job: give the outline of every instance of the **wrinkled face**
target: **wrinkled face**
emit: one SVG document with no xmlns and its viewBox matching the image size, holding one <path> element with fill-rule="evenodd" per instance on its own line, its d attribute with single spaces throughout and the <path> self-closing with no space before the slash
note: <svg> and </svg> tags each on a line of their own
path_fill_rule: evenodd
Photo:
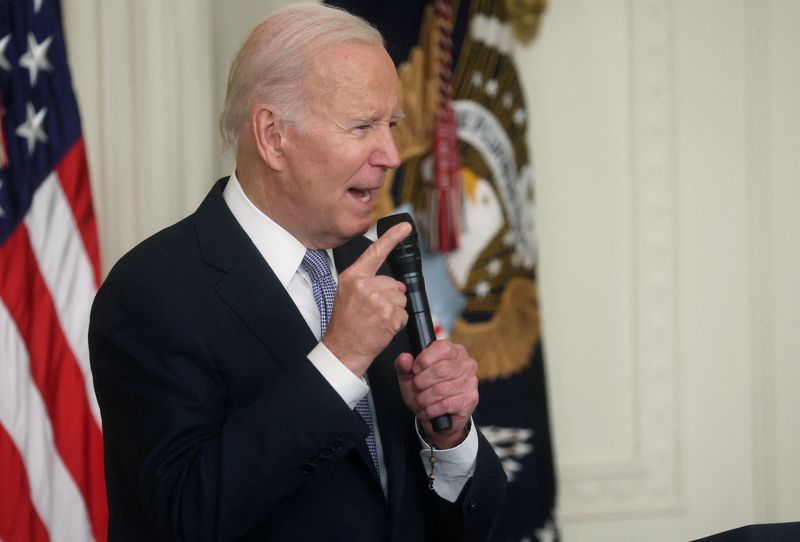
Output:
<svg viewBox="0 0 800 542">
<path fill-rule="evenodd" d="M 399 167 L 400 162 L 391 131 L 401 115 L 398 102 L 396 69 L 383 47 L 352 43 L 337 45 L 317 59 L 315 68 L 306 81 L 307 113 L 299 122 L 287 125 L 282 144 L 285 160 L 285 168 L 280 182 L 281 198 L 290 232 L 309 248 L 330 248 L 366 231 L 376 195 L 383 183 L 387 169 Z"/>
</svg>

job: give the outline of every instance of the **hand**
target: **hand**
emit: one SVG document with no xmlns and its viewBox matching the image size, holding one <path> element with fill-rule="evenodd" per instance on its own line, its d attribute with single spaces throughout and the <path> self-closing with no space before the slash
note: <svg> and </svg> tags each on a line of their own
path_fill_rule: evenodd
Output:
<svg viewBox="0 0 800 542">
<path fill-rule="evenodd" d="M 411 232 L 411 224 L 404 222 L 391 227 L 377 240 L 349 267 L 339 275 L 339 282 L 330 321 L 323 342 L 334 355 L 357 376 L 362 377 L 378 354 L 385 349 L 396 333 L 405 326 L 408 318 L 405 308 L 406 300 L 404 284 L 390 277 L 376 274 L 391 250 Z"/>
<path fill-rule="evenodd" d="M 410 353 L 404 353 L 396 358 L 395 363 L 401 393 L 406 404 L 421 423 L 429 441 L 440 449 L 449 449 L 461 443 L 465 436 L 464 429 L 478 403 L 478 391 L 477 362 L 471 358 L 463 346 L 444 340 L 436 340 L 414 359 Z M 430 420 L 444 414 L 450 414 L 453 424 L 451 429 L 438 433 L 433 431 Z"/>
</svg>

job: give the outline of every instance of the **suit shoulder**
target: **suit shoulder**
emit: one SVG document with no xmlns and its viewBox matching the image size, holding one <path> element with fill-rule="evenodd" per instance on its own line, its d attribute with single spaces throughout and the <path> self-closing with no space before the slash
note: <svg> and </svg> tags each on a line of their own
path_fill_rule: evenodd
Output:
<svg viewBox="0 0 800 542">
<path fill-rule="evenodd" d="M 110 271 L 106 281 L 119 280 L 132 274 L 139 275 L 162 274 L 164 270 L 185 264 L 192 260 L 192 255 L 198 255 L 198 242 L 192 223 L 191 215 L 176 223 L 163 229 L 140 242 L 121 257 Z"/>
</svg>

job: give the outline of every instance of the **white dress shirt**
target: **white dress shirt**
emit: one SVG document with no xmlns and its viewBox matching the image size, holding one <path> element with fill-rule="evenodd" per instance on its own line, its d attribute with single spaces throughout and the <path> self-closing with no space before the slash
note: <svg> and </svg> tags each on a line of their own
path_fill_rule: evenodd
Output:
<svg viewBox="0 0 800 542">
<path fill-rule="evenodd" d="M 300 267 L 307 248 L 254 205 L 245 194 L 234 171 L 223 192 L 224 199 L 237 221 L 262 255 L 296 305 L 311 330 L 320 341 L 308 355 L 310 361 L 352 410 L 366 394 L 372 412 L 380 479 L 385 494 L 387 493 L 388 481 L 378 425 L 370 389 L 366 379 L 357 377 L 321 342 L 320 313 L 313 296 L 310 276 Z M 462 489 L 474 472 L 478 447 L 477 433 L 471 428 L 468 437 L 459 445 L 453 449 L 432 451 L 436 458 L 434 490 L 443 498 L 454 503 Z M 430 450 L 420 435 L 421 450 L 420 455 L 426 472 L 430 472 Z M 334 280 L 338 282 L 338 274 L 334 266 L 330 264 Z M 333 261 L 332 250 L 328 249 L 329 264 Z"/>
</svg>

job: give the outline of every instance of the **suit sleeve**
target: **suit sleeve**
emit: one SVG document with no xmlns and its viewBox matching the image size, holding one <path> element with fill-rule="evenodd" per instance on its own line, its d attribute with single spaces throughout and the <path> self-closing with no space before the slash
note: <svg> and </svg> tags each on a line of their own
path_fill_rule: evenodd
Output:
<svg viewBox="0 0 800 542">
<path fill-rule="evenodd" d="M 197 325 L 196 306 L 149 279 L 114 272 L 102 287 L 93 305 L 89 338 L 94 384 L 102 412 L 107 461 L 112 458 L 125 483 L 114 484 L 108 474 L 110 500 L 117 485 L 130 487 L 142 509 L 164 539 L 179 540 L 234 539 L 243 535 L 325 469 L 319 454 L 322 449 L 328 465 L 340 459 L 367 435 L 367 428 L 306 359 L 288 360 L 293 368 L 282 373 L 279 381 L 258 382 L 264 390 L 248 405 L 231 409 L 224 376 L 207 341 L 207 331 Z"/>
</svg>

